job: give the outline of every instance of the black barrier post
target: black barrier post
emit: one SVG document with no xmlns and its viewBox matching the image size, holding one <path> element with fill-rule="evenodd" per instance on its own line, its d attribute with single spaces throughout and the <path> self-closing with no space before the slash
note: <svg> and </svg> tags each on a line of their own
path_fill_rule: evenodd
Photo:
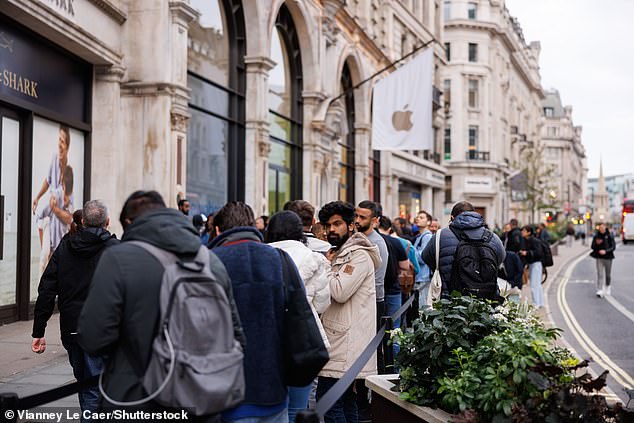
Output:
<svg viewBox="0 0 634 423">
<path fill-rule="evenodd" d="M 393 323 L 392 316 L 382 316 L 381 319 L 381 327 L 385 326 L 385 331 L 383 335 L 383 340 L 384 366 L 388 374 L 394 371 L 394 365 L 393 346 L 389 344 L 391 333 L 387 333 L 392 331 L 393 327 Z"/>
<path fill-rule="evenodd" d="M 296 414 L 295 421 L 297 423 L 318 423 L 320 422 L 319 417 L 315 410 L 310 409 L 312 410 L 304 410 L 300 411 Z"/>
<path fill-rule="evenodd" d="M 0 420 L 2 422 L 8 422 L 12 423 L 17 421 L 17 414 L 19 399 L 18 395 L 15 393 L 0 393 L 0 413 L 1 411 Z"/>
</svg>

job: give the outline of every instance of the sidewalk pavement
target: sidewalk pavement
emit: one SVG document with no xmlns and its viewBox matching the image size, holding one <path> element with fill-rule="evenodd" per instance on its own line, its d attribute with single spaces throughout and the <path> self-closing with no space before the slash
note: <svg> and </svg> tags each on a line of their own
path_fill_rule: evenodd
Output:
<svg viewBox="0 0 634 423">
<path fill-rule="evenodd" d="M 22 397 L 45 391 L 75 381 L 66 351 L 61 344 L 59 326 L 59 314 L 54 314 L 48 323 L 45 337 L 47 344 L 46 351 L 41 354 L 36 354 L 31 351 L 31 343 L 32 321 L 22 321 L 0 326 L 0 376 L 0 393 L 12 392 Z M 76 394 L 55 402 L 46 406 L 67 408 L 79 406 Z"/>
</svg>

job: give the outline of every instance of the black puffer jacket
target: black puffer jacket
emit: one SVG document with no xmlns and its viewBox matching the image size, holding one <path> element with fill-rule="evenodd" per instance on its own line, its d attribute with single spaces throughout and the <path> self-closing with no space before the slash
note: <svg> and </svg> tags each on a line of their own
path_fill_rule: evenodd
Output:
<svg viewBox="0 0 634 423">
<path fill-rule="evenodd" d="M 446 228 L 441 231 L 439 260 L 440 272 L 442 283 L 443 296 L 449 295 L 448 283 L 451 277 L 451 269 L 453 264 L 454 256 L 459 240 L 451 229 L 463 232 L 469 239 L 476 240 L 481 240 L 485 231 L 485 222 L 481 215 L 475 212 L 463 212 L 455 218 L 453 222 L 449 225 L 449 229 Z M 432 273 L 436 270 L 435 253 L 436 233 L 431 239 L 423 251 L 422 256 L 423 260 L 429 267 Z M 493 234 L 490 243 L 496 254 L 498 267 L 503 262 L 506 254 L 502 243 L 497 235 Z"/>
<path fill-rule="evenodd" d="M 194 257 L 201 246 L 199 235 L 189 220 L 177 210 L 165 208 L 147 211 L 127 228 L 119 245 L 108 249 L 102 256 L 94 275 L 92 287 L 81 314 L 79 324 L 79 344 L 91 355 L 109 355 L 104 372 L 105 391 L 115 400 L 124 401 L 137 400 L 145 396 L 140 379 L 149 363 L 152 343 L 158 331 L 158 321 L 160 316 L 159 295 L 164 268 L 157 259 L 141 247 L 125 241 L 141 240 L 171 252 L 185 259 Z M 224 288 L 231 302 L 234 320 L 234 333 L 237 340 L 244 344 L 244 338 L 233 298 L 230 281 L 224 266 L 214 253 L 210 252 L 211 271 Z M 157 408 L 157 403 L 148 403 L 145 408 Z"/>
<path fill-rule="evenodd" d="M 596 231 L 593 238 L 591 246 L 592 251 L 590 254 L 591 257 L 605 259 L 614 259 L 615 241 L 610 232 L 606 230 L 603 234 L 599 231 Z M 600 255 L 599 252 L 601 250 L 606 250 L 606 255 Z"/>
<path fill-rule="evenodd" d="M 41 278 L 38 290 L 38 297 L 35 305 L 32 337 L 39 338 L 44 336 L 47 323 L 53 312 L 55 304 L 55 298 L 58 297 L 58 306 L 60 313 L 60 330 L 63 337 L 77 331 L 77 322 L 83 305 L 88 295 L 93 274 L 101 255 L 105 248 L 119 243 L 115 236 L 102 228 L 84 228 L 72 236 L 67 235 L 61 241 L 58 247 L 54 252 Z"/>
</svg>

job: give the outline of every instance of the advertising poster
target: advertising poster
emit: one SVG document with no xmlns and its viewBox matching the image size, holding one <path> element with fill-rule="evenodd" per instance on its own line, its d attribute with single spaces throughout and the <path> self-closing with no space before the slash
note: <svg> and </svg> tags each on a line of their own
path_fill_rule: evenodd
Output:
<svg viewBox="0 0 634 423">
<path fill-rule="evenodd" d="M 36 117 L 33 124 L 32 210 L 31 227 L 31 286 L 30 295 L 32 301 L 36 299 L 40 277 L 46 268 L 49 259 L 63 237 L 69 230 L 73 212 L 83 206 L 84 174 L 84 133 L 52 121 Z"/>
</svg>

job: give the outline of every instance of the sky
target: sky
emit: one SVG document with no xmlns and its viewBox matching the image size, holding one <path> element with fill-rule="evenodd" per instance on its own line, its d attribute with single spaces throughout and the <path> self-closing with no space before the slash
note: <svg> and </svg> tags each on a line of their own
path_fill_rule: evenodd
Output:
<svg viewBox="0 0 634 423">
<path fill-rule="evenodd" d="M 599 163 L 602 157 L 604 176 L 634 172 L 634 26 L 631 21 L 634 14 L 634 0 L 506 0 L 506 5 L 511 15 L 519 19 L 526 42 L 541 41 L 540 70 L 543 89 L 558 89 L 564 106 L 570 104 L 573 108 L 573 125 L 583 126 L 582 141 L 586 149 L 588 177 L 598 177 Z"/>
</svg>

